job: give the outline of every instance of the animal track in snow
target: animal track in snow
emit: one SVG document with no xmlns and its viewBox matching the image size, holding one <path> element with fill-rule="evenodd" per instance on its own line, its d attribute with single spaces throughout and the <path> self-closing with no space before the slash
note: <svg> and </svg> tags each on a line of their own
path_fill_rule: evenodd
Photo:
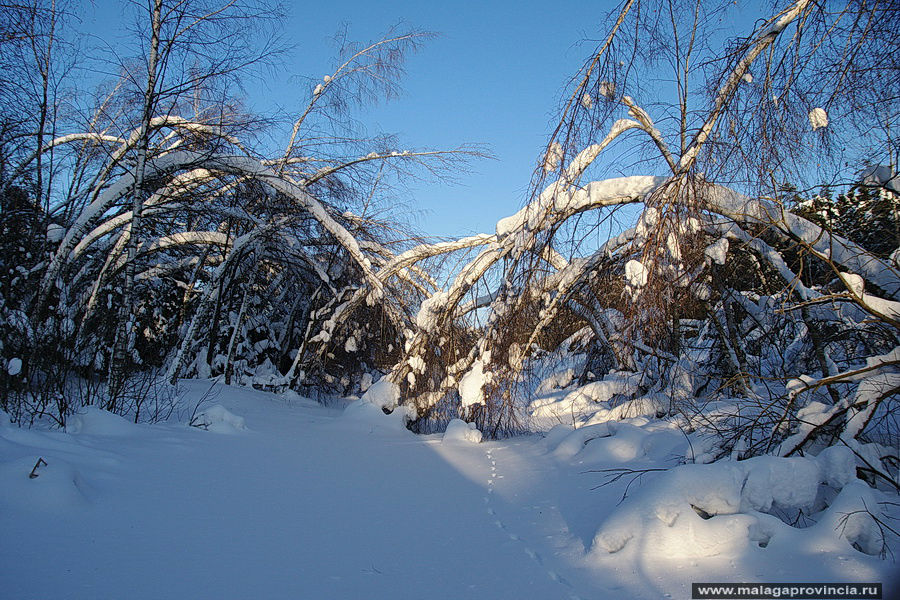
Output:
<svg viewBox="0 0 900 600">
<path fill-rule="evenodd" d="M 494 496 L 495 484 L 499 479 L 503 479 L 504 475 L 498 474 L 497 463 L 492 454 L 493 449 L 488 449 L 485 454 L 490 464 L 490 477 L 487 481 L 488 487 L 487 491 L 488 495 L 483 498 L 488 505 L 487 514 L 495 518 L 494 525 L 500 530 L 506 532 L 508 537 L 511 541 L 520 543 L 525 553 L 535 564 L 544 569 L 550 579 L 563 586 L 572 589 L 572 585 L 555 571 L 545 567 L 541 555 L 526 544 L 528 543 L 518 535 L 510 531 L 491 504 L 491 500 Z M 582 600 L 577 594 L 569 594 L 570 600 Z"/>
</svg>

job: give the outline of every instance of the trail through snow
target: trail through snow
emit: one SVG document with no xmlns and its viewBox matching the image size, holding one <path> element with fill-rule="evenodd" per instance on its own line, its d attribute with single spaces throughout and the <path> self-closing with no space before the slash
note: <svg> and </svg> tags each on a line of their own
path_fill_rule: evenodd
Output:
<svg viewBox="0 0 900 600">
<path fill-rule="evenodd" d="M 4 598 L 219 598 L 475 598 L 556 599 L 689 597 L 691 580 L 784 580 L 793 578 L 771 568 L 782 556 L 752 557 L 746 565 L 730 556 L 716 562 L 647 564 L 626 553 L 601 559 L 587 552 L 600 520 L 613 509 L 622 489 L 592 490 L 598 479 L 575 461 L 561 462 L 538 436 L 498 442 L 442 442 L 440 435 L 415 436 L 387 416 L 326 408 L 300 398 L 290 400 L 260 392 L 219 386 L 207 416 L 215 421 L 209 432 L 177 424 L 135 425 L 101 411 L 87 412 L 68 432 L 23 430 L 0 423 L 0 589 Z M 879 580 L 878 572 L 858 570 L 861 564 L 848 546 L 845 571 L 833 570 L 828 578 Z M 209 383 L 187 382 L 189 397 L 199 397 Z M 47 462 L 31 480 L 27 475 L 40 456 Z"/>
<path fill-rule="evenodd" d="M 0 539 L 0 587 L 5 598 L 552 598 L 567 597 L 543 567 L 525 555 L 518 537 L 495 525 L 503 512 L 515 512 L 509 504 L 497 502 L 484 509 L 490 479 L 501 476 L 481 449 L 497 445 L 441 446 L 440 436 L 419 436 L 373 422 L 343 418 L 340 412 L 302 400 L 290 402 L 259 392 L 222 388 L 214 401 L 245 420 L 246 429 L 226 434 L 173 425 L 137 426 L 106 414 L 73 434 L 4 428 L 0 440 Z M 39 455 L 48 463 L 34 480 L 26 476 Z M 466 463 L 466 475 L 449 464 L 446 454 Z"/>
</svg>

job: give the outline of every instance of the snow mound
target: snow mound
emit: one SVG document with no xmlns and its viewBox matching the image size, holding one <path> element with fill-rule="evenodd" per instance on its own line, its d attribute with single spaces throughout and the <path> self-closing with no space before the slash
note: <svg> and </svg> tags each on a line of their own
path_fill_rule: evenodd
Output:
<svg viewBox="0 0 900 600">
<path fill-rule="evenodd" d="M 94 406 L 84 407 L 83 411 L 68 418 L 66 425 L 66 432 L 70 434 L 82 435 L 131 436 L 140 430 L 140 426 L 120 416 Z"/>
<path fill-rule="evenodd" d="M 557 459 L 568 459 L 573 457 L 577 454 L 585 447 L 587 443 L 595 439 L 607 437 L 611 435 L 609 424 L 605 422 L 578 428 L 574 430 L 567 428 L 550 430 L 554 435 L 548 437 L 547 441 L 548 445 L 553 441 L 561 437 L 562 439 L 552 448 L 551 452 Z M 567 429 L 571 432 L 563 437 L 563 433 Z"/>
<path fill-rule="evenodd" d="M 390 411 L 394 409 L 399 404 L 400 396 L 400 390 L 398 386 L 386 378 L 382 378 L 377 382 L 369 386 L 362 397 L 362 401 L 370 404 L 376 407 Z"/>
<path fill-rule="evenodd" d="M 645 541 L 655 540 L 655 544 L 645 544 L 663 555 L 675 553 L 684 556 L 712 556 L 745 545 L 751 522 L 750 518 L 718 520 L 709 528 L 693 506 L 710 515 L 735 515 L 740 507 L 740 488 L 743 478 L 741 470 L 732 465 L 716 464 L 712 465 L 685 465 L 662 474 L 643 486 L 635 496 L 629 498 L 599 529 L 594 538 L 592 551 L 619 552 L 632 540 L 643 547 Z"/>
<path fill-rule="evenodd" d="M 607 410 L 601 407 L 590 421 L 605 420 L 612 420 L 641 417 L 656 417 L 664 415 L 668 411 L 669 405 L 667 399 L 657 395 L 644 396 L 625 401 Z"/>
<path fill-rule="evenodd" d="M 575 378 L 575 370 L 571 367 L 560 371 L 553 372 L 542 380 L 536 389 L 535 393 L 539 396 L 545 396 L 551 393 L 555 390 L 562 390 L 569 386 Z"/>
<path fill-rule="evenodd" d="M 816 527 L 819 537 L 842 539 L 866 554 L 877 555 L 883 551 L 885 542 L 882 529 L 876 519 L 882 519 L 881 505 L 870 487 L 858 480 L 849 483 L 840 492 Z"/>
<path fill-rule="evenodd" d="M 372 432 L 377 430 L 386 431 L 409 432 L 406 428 L 407 422 L 415 417 L 415 411 L 411 407 L 399 405 L 400 399 L 400 388 L 388 378 L 384 377 L 369 387 L 360 399 L 351 403 L 345 408 L 341 421 L 345 425 L 349 425 L 354 428 Z"/>
<path fill-rule="evenodd" d="M 654 463 L 684 456 L 688 446 L 684 436 L 675 426 L 661 421 L 651 421 L 641 416 L 620 421 L 606 420 L 575 429 L 562 425 L 555 427 L 545 438 L 544 443 L 550 453 L 559 460 L 573 460 L 583 465 L 622 464 L 634 461 Z"/>
<path fill-rule="evenodd" d="M 848 544 L 866 553 L 876 554 L 882 551 L 884 541 L 877 523 L 878 503 L 872 490 L 858 481 L 847 482 L 824 511 L 823 494 L 834 494 L 834 490 L 820 485 L 844 481 L 847 455 L 835 452 L 824 457 L 758 457 L 738 462 L 720 462 L 704 465 L 686 464 L 642 480 L 642 487 L 607 518 L 596 533 L 591 551 L 597 556 L 621 551 L 630 545 L 645 553 L 649 551 L 660 558 L 692 558 L 718 556 L 735 557 L 754 544 L 761 548 L 773 546 L 792 547 L 800 543 L 811 546 L 847 549 Z M 799 511 L 815 524 L 804 529 L 793 527 L 775 516 L 789 510 Z"/>
<path fill-rule="evenodd" d="M 0 505 L 4 510 L 9 509 L 44 512 L 49 511 L 55 512 L 72 509 L 86 502 L 82 489 L 83 485 L 80 473 L 69 463 L 53 456 L 46 456 L 29 455 L 6 461 L 0 461 Z M 40 466 L 36 467 L 41 458 Z M 29 476 L 34 473 L 34 477 Z"/>
<path fill-rule="evenodd" d="M 821 471 L 821 478 L 827 484 L 836 488 L 841 488 L 856 479 L 856 458 L 852 450 L 845 446 L 830 446 L 821 451 L 815 458 Z"/>
<path fill-rule="evenodd" d="M 449 422 L 443 435 L 442 442 L 447 443 L 447 442 L 456 443 L 462 442 L 467 443 L 479 443 L 482 439 L 482 432 L 477 429 L 475 423 L 467 423 L 459 419 L 454 419 Z"/>
<path fill-rule="evenodd" d="M 537 425 L 553 422 L 577 425 L 594 424 L 608 420 L 645 416 L 655 416 L 667 412 L 669 407 L 667 399 L 657 396 L 650 396 L 633 398 L 639 391 L 640 376 L 634 373 L 618 372 L 612 371 L 601 380 L 592 382 L 571 391 L 564 395 L 558 394 L 537 399 L 529 405 L 529 414 Z M 612 401 L 619 399 L 615 406 L 611 406 Z"/>
<path fill-rule="evenodd" d="M 344 410 L 341 421 L 342 425 L 372 433 L 376 431 L 406 433 L 413 434 L 406 429 L 407 422 L 415 416 L 414 410 L 407 406 L 397 406 L 391 413 L 386 414 L 380 406 L 368 401 L 365 397 L 348 405 Z"/>
<path fill-rule="evenodd" d="M 742 492 L 743 508 L 765 512 L 770 510 L 774 505 L 786 508 L 798 508 L 809 511 L 813 506 L 818 493 L 818 485 L 822 479 L 820 467 L 816 461 L 801 457 L 789 458 L 781 458 L 769 456 L 761 456 L 745 462 L 748 466 Z"/>
<path fill-rule="evenodd" d="M 686 444 L 684 437 L 677 429 L 669 427 L 654 429 L 646 427 L 646 419 L 630 419 L 626 421 L 611 421 L 606 424 L 610 435 L 588 440 L 576 456 L 580 462 L 589 465 L 606 463 L 651 462 L 663 461 L 673 457 L 683 456 Z"/>
<path fill-rule="evenodd" d="M 544 436 L 542 442 L 545 448 L 550 449 L 554 449 L 574 430 L 571 426 L 563 424 L 558 424 L 549 430 Z"/>
<path fill-rule="evenodd" d="M 232 413 L 222 406 L 217 404 L 207 408 L 197 414 L 192 424 L 197 427 L 210 431 L 218 433 L 231 434 L 246 430 L 245 419 Z"/>
</svg>

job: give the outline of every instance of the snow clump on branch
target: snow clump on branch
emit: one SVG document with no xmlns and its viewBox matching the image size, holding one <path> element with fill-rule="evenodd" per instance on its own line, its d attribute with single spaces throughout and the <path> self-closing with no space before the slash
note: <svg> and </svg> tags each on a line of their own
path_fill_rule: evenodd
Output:
<svg viewBox="0 0 900 600">
<path fill-rule="evenodd" d="M 809 121 L 814 131 L 828 126 L 829 123 L 828 116 L 825 110 L 819 107 L 815 107 L 809 113 Z"/>
</svg>

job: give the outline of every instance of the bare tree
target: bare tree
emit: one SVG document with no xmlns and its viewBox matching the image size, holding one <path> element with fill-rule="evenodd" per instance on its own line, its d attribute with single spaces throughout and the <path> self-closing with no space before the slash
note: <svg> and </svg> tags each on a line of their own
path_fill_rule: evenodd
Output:
<svg viewBox="0 0 900 600">
<path fill-rule="evenodd" d="M 884 54 L 879 40 L 897 24 L 894 6 L 857 3 L 819 5 L 801 0 L 774 7 L 749 34 L 719 44 L 718 18 L 728 19 L 732 5 L 672 1 L 658 11 L 627 1 L 611 16 L 609 34 L 571 82 L 559 120 L 535 172 L 530 203 L 516 215 L 498 223 L 496 235 L 484 238 L 485 249 L 462 269 L 440 300 L 424 307 L 438 327 L 419 327 L 390 377 L 422 419 L 460 393 L 460 379 L 477 369 L 483 396 L 475 419 L 493 433 L 514 426 L 514 403 L 528 360 L 546 344 L 559 344 L 546 334 L 562 317 L 576 322 L 558 331 L 573 332 L 578 322 L 591 329 L 597 354 L 610 357 L 606 367 L 640 372 L 644 391 L 662 390 L 673 399 L 671 410 L 689 410 L 696 396 L 716 389 L 757 402 L 763 414 L 730 430 L 724 451 L 749 434 L 748 453 L 771 451 L 797 423 L 796 389 L 787 384 L 819 368 L 823 385 L 801 386 L 807 392 L 840 381 L 867 390 L 856 374 L 863 357 L 846 353 L 840 341 L 868 331 L 867 349 L 882 392 L 834 409 L 849 423 L 851 414 L 880 413 L 896 391 L 887 381 L 896 367 L 889 356 L 898 341 L 894 308 L 900 288 L 897 264 L 872 254 L 855 242 L 792 213 L 780 202 L 785 183 L 819 181 L 851 184 L 871 154 L 859 151 L 850 166 L 838 140 L 855 139 L 857 149 L 884 148 L 885 115 L 896 115 L 896 99 L 884 72 L 896 73 L 893 59 L 885 58 L 871 77 L 865 68 Z M 451 323 L 465 322 L 465 298 L 490 310 L 476 341 L 449 360 L 440 354 Z M 594 249 L 583 243 L 612 221 L 614 207 L 639 203 L 643 210 L 633 227 Z M 793 356 L 773 371 L 765 354 L 802 346 L 810 361 Z M 830 283 L 797 268 L 798 248 L 803 260 L 827 265 Z M 814 323 L 842 323 L 844 333 L 833 339 L 824 339 Z M 857 438 L 866 427 L 855 427 L 840 439 Z M 619 151 L 619 160 L 604 160 L 613 144 Z M 674 93 L 665 93 L 659 81 L 674 83 Z M 609 173 L 652 173 L 604 179 Z M 753 297 L 769 303 L 764 310 L 754 308 Z M 793 340 L 783 336 L 792 329 L 798 333 Z M 843 306 L 834 307 L 836 289 Z"/>
</svg>

